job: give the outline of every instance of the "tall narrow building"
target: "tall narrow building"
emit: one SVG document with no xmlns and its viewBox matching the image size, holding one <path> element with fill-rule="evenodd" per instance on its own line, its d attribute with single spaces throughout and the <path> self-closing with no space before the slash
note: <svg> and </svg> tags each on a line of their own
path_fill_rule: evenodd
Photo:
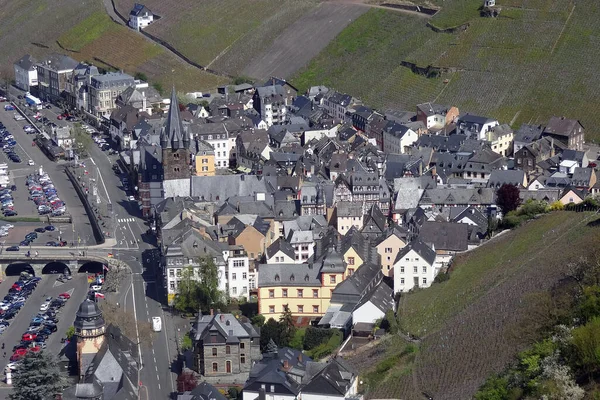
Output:
<svg viewBox="0 0 600 400">
<path fill-rule="evenodd" d="M 174 197 L 182 197 L 190 195 L 190 176 L 191 178 L 190 165 L 191 160 L 190 153 L 190 138 L 181 118 L 177 99 L 175 89 L 173 88 L 170 101 L 170 106 L 167 119 L 161 133 L 162 161 L 164 174 L 163 189 L 163 198 Z"/>
</svg>

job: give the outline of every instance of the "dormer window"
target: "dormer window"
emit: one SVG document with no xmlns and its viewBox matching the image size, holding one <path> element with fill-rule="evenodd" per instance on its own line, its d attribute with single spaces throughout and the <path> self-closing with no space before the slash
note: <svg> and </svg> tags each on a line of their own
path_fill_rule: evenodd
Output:
<svg viewBox="0 0 600 400">
<path fill-rule="evenodd" d="M 295 281 L 295 277 L 293 273 L 290 277 L 290 281 L 293 282 Z"/>
<path fill-rule="evenodd" d="M 280 277 L 279 274 L 276 274 L 275 277 L 275 281 L 278 282 L 280 281 Z"/>
</svg>

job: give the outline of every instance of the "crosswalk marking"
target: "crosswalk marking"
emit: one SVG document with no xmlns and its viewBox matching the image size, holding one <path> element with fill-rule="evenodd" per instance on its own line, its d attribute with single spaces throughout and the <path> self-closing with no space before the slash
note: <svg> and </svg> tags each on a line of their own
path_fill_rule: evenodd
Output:
<svg viewBox="0 0 600 400">
<path fill-rule="evenodd" d="M 133 222 L 136 220 L 133 218 L 125 218 L 121 219 L 118 219 L 119 224 L 120 223 L 129 222 Z"/>
</svg>

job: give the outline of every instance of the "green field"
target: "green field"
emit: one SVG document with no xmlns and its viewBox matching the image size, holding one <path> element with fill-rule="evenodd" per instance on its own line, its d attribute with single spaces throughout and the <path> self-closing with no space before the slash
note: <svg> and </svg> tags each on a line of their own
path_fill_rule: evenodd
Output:
<svg viewBox="0 0 600 400">
<path fill-rule="evenodd" d="M 438 26 L 452 26 L 467 22 L 470 26 L 466 31 L 454 34 L 436 33 L 426 27 L 426 20 L 406 14 L 384 10 L 371 10 L 350 25 L 318 56 L 291 80 L 302 90 L 312 85 L 323 84 L 359 97 L 367 104 L 379 109 L 394 108 L 413 110 L 418 103 L 430 101 L 458 106 L 461 111 L 486 115 L 517 126 L 523 123 L 545 123 L 553 114 L 580 119 L 587 130 L 587 140 L 600 141 L 600 132 L 590 128 L 600 123 L 600 75 L 594 71 L 600 59 L 597 36 L 600 5 L 594 2 L 551 0 L 498 0 L 503 9 L 500 18 L 492 19 L 479 17 L 477 9 L 481 3 L 468 0 L 440 0 L 435 2 L 443 8 L 431 21 Z M 441 78 L 430 79 L 414 74 L 399 64 L 404 60 L 423 66 L 431 65 L 454 68 L 456 72 L 443 74 Z M 465 6 L 471 11 L 461 11 Z"/>
</svg>

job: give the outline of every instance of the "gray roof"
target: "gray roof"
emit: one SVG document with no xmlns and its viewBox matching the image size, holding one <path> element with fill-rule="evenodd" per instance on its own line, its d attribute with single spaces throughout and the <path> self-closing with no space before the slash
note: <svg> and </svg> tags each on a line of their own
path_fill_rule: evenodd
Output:
<svg viewBox="0 0 600 400">
<path fill-rule="evenodd" d="M 450 152 L 457 152 L 461 147 L 467 140 L 467 135 L 457 134 L 448 136 L 440 135 L 435 135 L 427 134 L 425 135 L 421 135 L 414 144 L 413 146 L 418 148 L 423 147 L 428 147 L 432 148 L 437 151 Z"/>
<path fill-rule="evenodd" d="M 15 61 L 15 65 L 17 65 L 22 69 L 27 71 L 31 71 L 35 70 L 35 66 L 36 62 L 34 58 L 31 55 L 27 54 L 20 59 L 16 62 Z"/>
<path fill-rule="evenodd" d="M 363 210 L 362 203 L 353 202 L 349 201 L 339 201 L 336 206 L 337 210 L 337 217 L 361 217 L 362 219 L 363 214 Z"/>
<path fill-rule="evenodd" d="M 365 304 L 369 302 L 371 303 L 381 311 L 384 313 L 394 308 L 394 292 L 392 288 L 382 280 L 369 295 L 363 297 L 363 299 L 356 305 L 355 310 Z"/>
<path fill-rule="evenodd" d="M 515 142 L 527 143 L 531 143 L 541 138 L 543 130 L 543 125 L 536 125 L 522 124 L 519 129 L 515 132 L 514 137 Z"/>
<path fill-rule="evenodd" d="M 294 248 L 287 242 L 282 238 L 278 238 L 273 244 L 267 248 L 266 253 L 267 258 L 274 256 L 277 252 L 281 251 L 290 258 L 294 259 L 295 255 Z M 311 237 L 312 240 L 312 234 Z"/>
<path fill-rule="evenodd" d="M 405 178 L 394 178 L 394 191 L 396 192 L 396 196 L 394 210 L 404 210 L 417 207 L 425 189 L 420 177 L 412 178 L 414 177 L 409 177 Z"/>
<path fill-rule="evenodd" d="M 354 306 L 360 302 L 364 296 L 371 292 L 380 281 L 382 276 L 381 267 L 373 263 L 365 263 L 356 270 L 355 273 L 337 285 L 332 294 L 331 303 L 347 304 Z"/>
<path fill-rule="evenodd" d="M 574 119 L 570 119 L 562 117 L 552 116 L 544 130 L 544 134 L 567 136 L 574 132 L 578 125 L 580 125 L 579 121 Z"/>
<path fill-rule="evenodd" d="M 207 382 L 204 381 L 199 383 L 192 391 L 187 391 L 182 394 L 178 394 L 177 400 L 226 400 L 228 399 L 217 390 L 214 386 Z"/>
<path fill-rule="evenodd" d="M 439 115 L 446 115 L 451 107 L 433 103 L 423 103 L 416 106 L 418 110 L 423 112 L 426 116 Z"/>
<path fill-rule="evenodd" d="M 589 187 L 592 176 L 593 170 L 592 168 L 588 168 L 576 167 L 574 170 L 571 180 L 571 183 L 575 186 L 581 187 L 582 186 Z"/>
<path fill-rule="evenodd" d="M 483 214 L 480 210 L 474 207 L 471 206 L 467 207 L 449 207 L 449 222 L 457 222 L 465 217 L 469 219 L 475 223 L 479 227 L 484 230 L 487 230 L 488 226 L 488 220 L 487 216 Z"/>
<path fill-rule="evenodd" d="M 132 86 L 136 83 L 134 79 L 131 75 L 121 72 L 109 72 L 109 73 L 98 75 L 92 76 L 91 79 L 92 85 L 101 89 L 120 86 Z"/>
<path fill-rule="evenodd" d="M 463 114 L 461 114 L 458 118 L 458 124 L 462 122 L 468 124 L 466 125 L 473 124 L 481 125 L 489 123 L 494 122 L 497 120 L 491 118 L 479 116 L 467 113 Z"/>
<path fill-rule="evenodd" d="M 56 71 L 66 71 L 73 70 L 79 63 L 71 57 L 61 54 L 54 53 L 49 55 L 44 59 L 37 64 L 41 65 L 51 70 Z"/>
<path fill-rule="evenodd" d="M 191 181 L 191 195 L 202 199 L 220 202 L 223 202 L 230 197 L 237 196 L 249 196 L 258 193 L 268 193 L 269 191 L 266 185 L 266 181 L 263 177 L 254 175 L 221 175 L 219 176 L 192 176 Z"/>
<path fill-rule="evenodd" d="M 218 313 L 214 315 L 204 315 L 200 314 L 197 319 L 195 340 L 203 340 L 212 330 L 216 330 L 225 338 L 228 343 L 233 342 L 239 342 L 240 339 L 247 338 L 256 338 L 260 336 L 252 325 L 248 323 L 241 322 L 232 314 Z"/>
<path fill-rule="evenodd" d="M 491 173 L 486 186 L 493 188 L 497 188 L 505 184 L 509 184 L 522 187 L 525 180 L 525 172 L 522 170 L 493 170 Z"/>
<path fill-rule="evenodd" d="M 258 269 L 260 272 L 258 275 L 258 287 L 281 286 L 321 286 L 319 265 L 310 263 L 308 264 L 261 264 Z"/>
<path fill-rule="evenodd" d="M 134 6 L 130 12 L 130 15 L 137 16 L 138 16 L 145 13 L 152 14 L 152 13 L 145 5 L 136 3 L 135 2 Z"/>
<path fill-rule="evenodd" d="M 524 201 L 531 199 L 541 201 L 546 201 L 547 203 L 551 203 L 558 200 L 562 197 L 562 189 L 549 188 L 551 189 L 529 190 L 520 190 L 520 198 Z"/>
<path fill-rule="evenodd" d="M 489 188 L 437 188 L 425 190 L 419 204 L 426 205 L 434 205 L 438 206 L 445 205 L 490 205 L 494 204 L 495 189 Z"/>
<path fill-rule="evenodd" d="M 436 250 L 455 251 L 460 252 L 468 249 L 468 228 L 467 224 L 446 222 L 424 222 L 419 231 L 419 236 L 423 242 L 434 244 Z"/>
<path fill-rule="evenodd" d="M 174 87 L 171 94 L 169 110 L 165 126 L 161 134 L 161 147 L 169 149 L 175 149 L 186 148 L 188 147 L 189 137 L 187 131 L 184 130 L 179 108 L 179 104 Z"/>
<path fill-rule="evenodd" d="M 399 251 L 396 258 L 394 263 L 396 263 L 412 250 L 414 251 L 430 265 L 434 264 L 436 257 L 436 253 L 434 249 L 429 245 L 423 241 L 419 236 L 411 242 L 406 246 Z M 465 244 L 466 242 L 466 235 L 465 237 Z"/>
</svg>

